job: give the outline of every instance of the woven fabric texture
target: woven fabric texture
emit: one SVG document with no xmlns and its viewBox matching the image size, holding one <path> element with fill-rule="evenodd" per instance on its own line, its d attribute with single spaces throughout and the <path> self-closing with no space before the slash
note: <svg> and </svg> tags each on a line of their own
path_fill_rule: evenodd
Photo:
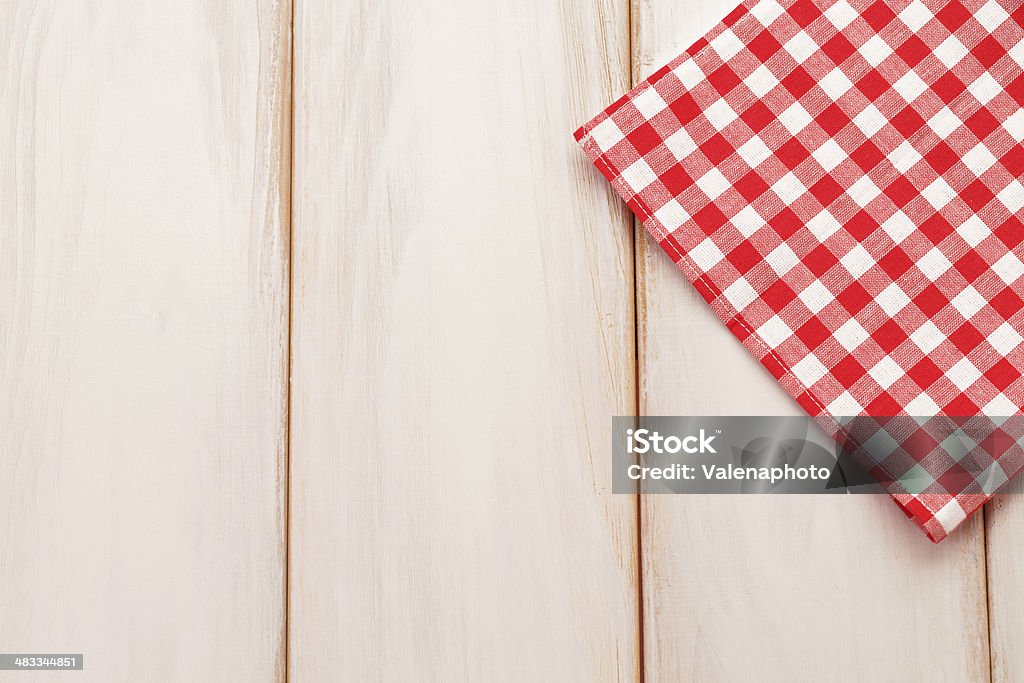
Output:
<svg viewBox="0 0 1024 683">
<path fill-rule="evenodd" d="M 1020 413 L 1024 400 L 1024 188 L 1019 179 L 1024 171 L 1024 7 L 1006 0 L 951 1 L 763 0 L 745 2 L 698 42 L 576 132 L 581 147 L 722 320 L 801 405 L 841 439 L 853 438 L 844 427 L 852 416 L 987 416 L 985 431 L 998 430 L 1000 419 Z M 979 440 L 966 436 L 967 448 L 927 447 L 865 457 L 903 510 L 935 541 L 943 539 L 1024 465 L 1018 438 Z"/>
</svg>

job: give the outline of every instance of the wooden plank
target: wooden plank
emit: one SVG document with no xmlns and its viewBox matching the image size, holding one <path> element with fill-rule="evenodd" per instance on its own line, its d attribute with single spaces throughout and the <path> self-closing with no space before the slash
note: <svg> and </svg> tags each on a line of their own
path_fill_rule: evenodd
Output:
<svg viewBox="0 0 1024 683">
<path fill-rule="evenodd" d="M 1020 680 L 1024 674 L 1024 656 L 1019 645 L 1024 624 L 1024 600 L 1020 588 L 1024 564 L 1024 550 L 1020 543 L 1020 531 L 1024 518 L 1024 479 L 1015 479 L 1005 490 L 985 507 L 987 537 L 988 601 L 990 613 L 992 680 L 1003 683 Z"/>
<path fill-rule="evenodd" d="M 287 255 L 288 6 L 273 1 L 180 2 L 73 2 L 5 3 L 0 11 L 0 114 L 5 122 L 0 143 L 0 492 L 0 641 L 5 652 L 71 652 L 85 655 L 85 675 L 71 678 L 99 681 L 280 680 L 284 666 L 284 451 L 286 439 Z M 32 680 L 65 680 L 66 674 L 37 674 Z"/>
<path fill-rule="evenodd" d="M 978 517 L 940 545 L 933 545 L 882 496 L 747 497 L 649 496 L 642 501 L 641 538 L 643 557 L 645 680 L 988 680 L 988 664 L 983 531 Z M 799 414 L 799 408 L 721 324 L 655 243 L 638 237 L 638 325 L 641 410 L 646 414 Z M 641 79 L 683 50 L 735 6 L 734 0 L 634 0 L 634 75 Z"/>
<path fill-rule="evenodd" d="M 465 0 L 429 2 L 300 0 L 296 7 L 296 79 L 290 668 L 293 680 L 574 680 L 635 680 L 638 672 L 634 498 L 610 495 L 609 416 L 634 409 L 632 246 L 625 210 L 572 142 L 572 130 L 628 86 L 627 4 L 621 0 L 487 3 Z"/>
</svg>

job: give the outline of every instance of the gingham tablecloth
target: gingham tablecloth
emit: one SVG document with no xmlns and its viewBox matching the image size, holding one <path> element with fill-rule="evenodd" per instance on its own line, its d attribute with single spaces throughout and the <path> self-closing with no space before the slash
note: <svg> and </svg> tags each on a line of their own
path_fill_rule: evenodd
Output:
<svg viewBox="0 0 1024 683">
<path fill-rule="evenodd" d="M 864 458 L 903 509 L 935 541 L 941 540 L 1024 466 L 1019 434 L 1003 425 L 1024 406 L 1024 212 L 1024 109 L 1024 7 L 1008 0 L 938 1 L 759 0 L 745 2 L 698 42 L 575 133 L 583 149 L 721 319 L 803 407 L 843 440 L 870 441 L 872 426 L 910 440 Z M 918 430 L 885 430 L 886 420 L 850 423 L 855 416 L 969 416 L 977 421 L 917 421 Z"/>
</svg>

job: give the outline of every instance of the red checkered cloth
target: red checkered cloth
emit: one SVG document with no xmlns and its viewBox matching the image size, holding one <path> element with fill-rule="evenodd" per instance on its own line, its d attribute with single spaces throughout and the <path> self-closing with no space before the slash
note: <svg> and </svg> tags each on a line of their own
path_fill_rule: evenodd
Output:
<svg viewBox="0 0 1024 683">
<path fill-rule="evenodd" d="M 583 149 L 727 326 L 811 415 L 822 419 L 840 439 L 850 439 L 844 418 L 855 416 L 1007 416 L 1019 414 L 1024 403 L 1024 225 L 1024 187 L 1018 179 L 1024 171 L 1024 7 L 1009 0 L 936 1 L 749 0 L 707 35 L 575 133 Z M 956 469 L 964 456 L 935 457 L 935 449 L 874 461 L 895 500 L 934 541 L 941 540 L 1023 467 L 1018 449 L 1003 447 L 986 455 L 1000 472 Z"/>
</svg>

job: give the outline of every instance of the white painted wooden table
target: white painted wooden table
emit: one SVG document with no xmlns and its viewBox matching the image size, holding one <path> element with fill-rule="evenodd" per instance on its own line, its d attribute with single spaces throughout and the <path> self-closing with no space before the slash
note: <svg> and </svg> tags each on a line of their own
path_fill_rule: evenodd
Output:
<svg viewBox="0 0 1024 683">
<path fill-rule="evenodd" d="M 1022 680 L 1024 601 L 1017 583 L 1024 565 L 1024 504 L 1008 495 L 939 546 L 931 545 L 890 503 L 878 497 L 633 497 L 610 494 L 609 419 L 614 414 L 792 414 L 798 409 L 717 321 L 577 150 L 570 134 L 581 123 L 680 51 L 731 8 L 732 0 L 436 0 L 432 2 L 293 0 L 12 1 L 0 5 L 0 368 L 0 652 L 84 652 L 84 673 L 0 675 L 0 680 L 196 681 Z"/>
</svg>

